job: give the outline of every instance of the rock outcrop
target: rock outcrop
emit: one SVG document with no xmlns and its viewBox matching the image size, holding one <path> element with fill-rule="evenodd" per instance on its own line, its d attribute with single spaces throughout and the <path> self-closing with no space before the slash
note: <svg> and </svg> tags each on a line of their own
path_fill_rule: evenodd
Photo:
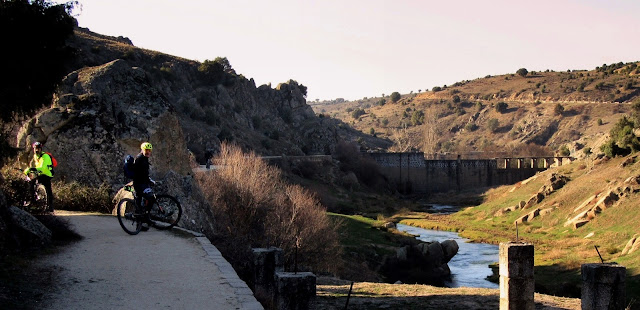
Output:
<svg viewBox="0 0 640 310">
<path fill-rule="evenodd" d="M 595 218 L 604 211 L 615 206 L 620 203 L 621 199 L 627 197 L 632 193 L 640 192 L 640 187 L 638 183 L 640 176 L 633 177 L 630 177 L 620 184 L 613 184 L 608 190 L 588 198 L 577 207 L 573 211 L 576 215 L 568 219 L 564 224 L 565 227 L 570 226 L 576 229 L 585 225 Z"/>
<path fill-rule="evenodd" d="M 447 240 L 441 243 L 436 241 L 428 243 L 420 243 L 416 245 L 409 245 L 396 249 L 396 256 L 388 257 L 381 268 L 381 273 L 386 277 L 387 281 L 392 283 L 398 281 L 405 283 L 420 283 L 427 284 L 442 285 L 443 281 L 450 277 L 451 273 L 447 263 L 457 254 L 459 248 L 456 240 Z"/>
<path fill-rule="evenodd" d="M 494 213 L 496 217 L 505 215 L 508 213 L 523 209 L 528 209 L 542 202 L 545 198 L 564 186 L 570 180 L 566 176 L 553 173 L 549 178 L 549 180 L 538 190 L 539 191 L 526 201 L 521 201 L 516 205 L 501 209 Z M 515 223 L 519 223 L 528 222 L 541 215 L 546 215 L 553 211 L 554 207 L 549 208 L 536 208 L 515 220 Z M 536 174 L 535 178 L 528 179 L 527 182 L 538 177 Z"/>
</svg>

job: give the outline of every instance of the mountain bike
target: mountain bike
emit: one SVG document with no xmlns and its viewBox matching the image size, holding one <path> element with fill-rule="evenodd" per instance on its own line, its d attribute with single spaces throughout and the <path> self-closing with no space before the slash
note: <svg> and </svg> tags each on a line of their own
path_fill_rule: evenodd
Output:
<svg viewBox="0 0 640 310">
<path fill-rule="evenodd" d="M 24 171 L 18 168 L 15 168 L 23 177 L 24 184 L 12 186 L 12 187 L 21 189 L 12 194 L 14 200 L 16 200 L 19 207 L 32 214 L 41 214 L 46 213 L 48 209 L 47 196 L 47 192 L 45 186 L 39 183 L 38 178 L 40 172 L 35 168 L 30 168 L 28 173 L 24 176 Z"/>
<path fill-rule="evenodd" d="M 141 199 L 143 206 L 137 205 L 138 200 L 134 189 L 131 183 L 125 185 L 124 190 L 131 192 L 134 198 L 124 198 L 119 201 L 117 208 L 117 217 L 120 224 L 124 231 L 129 234 L 134 235 L 138 234 L 143 228 L 143 224 L 146 223 L 155 228 L 161 230 L 169 229 L 175 226 L 180 220 L 182 213 L 182 208 L 179 202 L 175 197 L 165 194 L 153 195 L 154 200 Z"/>
</svg>

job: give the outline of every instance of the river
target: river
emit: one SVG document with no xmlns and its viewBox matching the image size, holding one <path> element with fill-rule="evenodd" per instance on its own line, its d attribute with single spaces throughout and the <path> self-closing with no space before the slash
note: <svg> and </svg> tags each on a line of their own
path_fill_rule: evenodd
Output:
<svg viewBox="0 0 640 310">
<path fill-rule="evenodd" d="M 453 232 L 424 229 L 401 224 L 397 224 L 397 229 L 416 236 L 418 240 L 429 242 L 435 241 L 442 242 L 446 240 L 454 240 L 458 243 L 459 249 L 457 253 L 448 264 L 452 274 L 452 280 L 444 283 L 449 287 L 499 288 L 498 284 L 486 280 L 486 277 L 492 275 L 492 271 L 488 265 L 499 261 L 499 246 L 490 244 L 480 243 L 469 243 L 467 239 L 460 237 L 457 233 Z"/>
</svg>

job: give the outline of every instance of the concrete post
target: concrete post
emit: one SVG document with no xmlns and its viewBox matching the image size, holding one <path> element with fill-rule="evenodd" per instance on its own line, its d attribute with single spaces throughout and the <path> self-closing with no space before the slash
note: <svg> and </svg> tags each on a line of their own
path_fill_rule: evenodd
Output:
<svg viewBox="0 0 640 310">
<path fill-rule="evenodd" d="M 535 310 L 534 295 L 535 282 L 534 279 L 534 248 L 532 244 L 526 243 L 500 243 L 499 253 L 500 297 L 500 310 Z"/>
<path fill-rule="evenodd" d="M 269 248 L 253 248 L 253 255 L 254 279 L 254 295 L 259 299 L 272 301 L 275 289 L 275 273 L 278 272 L 283 271 L 283 250 L 275 247 L 271 247 Z"/>
<path fill-rule="evenodd" d="M 581 267 L 582 283 L 581 300 L 582 310 L 609 309 L 615 310 L 620 309 L 625 309 L 626 305 L 625 285 L 626 269 L 623 265 L 594 263 L 592 264 L 583 264 Z"/>
<path fill-rule="evenodd" d="M 313 273 L 307 272 L 300 272 L 296 273 L 290 272 L 276 272 L 275 277 L 276 282 L 275 303 L 276 309 L 281 310 L 304 310 L 309 309 L 310 303 L 316 296 L 316 277 Z"/>
<path fill-rule="evenodd" d="M 524 168 L 524 159 L 522 158 L 518 158 L 517 161 L 517 168 L 520 169 Z"/>
</svg>

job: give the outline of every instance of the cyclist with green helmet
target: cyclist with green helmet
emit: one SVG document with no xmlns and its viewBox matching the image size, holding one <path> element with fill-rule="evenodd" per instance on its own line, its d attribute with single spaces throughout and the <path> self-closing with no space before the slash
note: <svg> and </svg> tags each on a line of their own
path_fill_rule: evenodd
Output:
<svg viewBox="0 0 640 310">
<path fill-rule="evenodd" d="M 153 192 L 151 188 L 151 185 L 156 183 L 149 177 L 149 171 L 150 165 L 149 161 L 152 151 L 152 146 L 150 142 L 145 142 L 140 145 L 141 151 L 136 157 L 134 163 L 134 172 L 133 185 L 137 195 L 137 205 L 143 206 L 143 200 L 148 204 L 153 198 Z"/>
<path fill-rule="evenodd" d="M 51 181 L 53 177 L 53 165 L 51 157 L 43 151 L 43 147 L 41 142 L 36 141 L 32 144 L 34 155 L 28 166 L 33 167 L 38 171 L 37 181 L 45 187 L 47 195 L 47 200 L 48 212 L 54 212 L 53 203 L 53 197 Z M 31 168 L 27 168 L 23 173 L 28 174 Z"/>
</svg>

